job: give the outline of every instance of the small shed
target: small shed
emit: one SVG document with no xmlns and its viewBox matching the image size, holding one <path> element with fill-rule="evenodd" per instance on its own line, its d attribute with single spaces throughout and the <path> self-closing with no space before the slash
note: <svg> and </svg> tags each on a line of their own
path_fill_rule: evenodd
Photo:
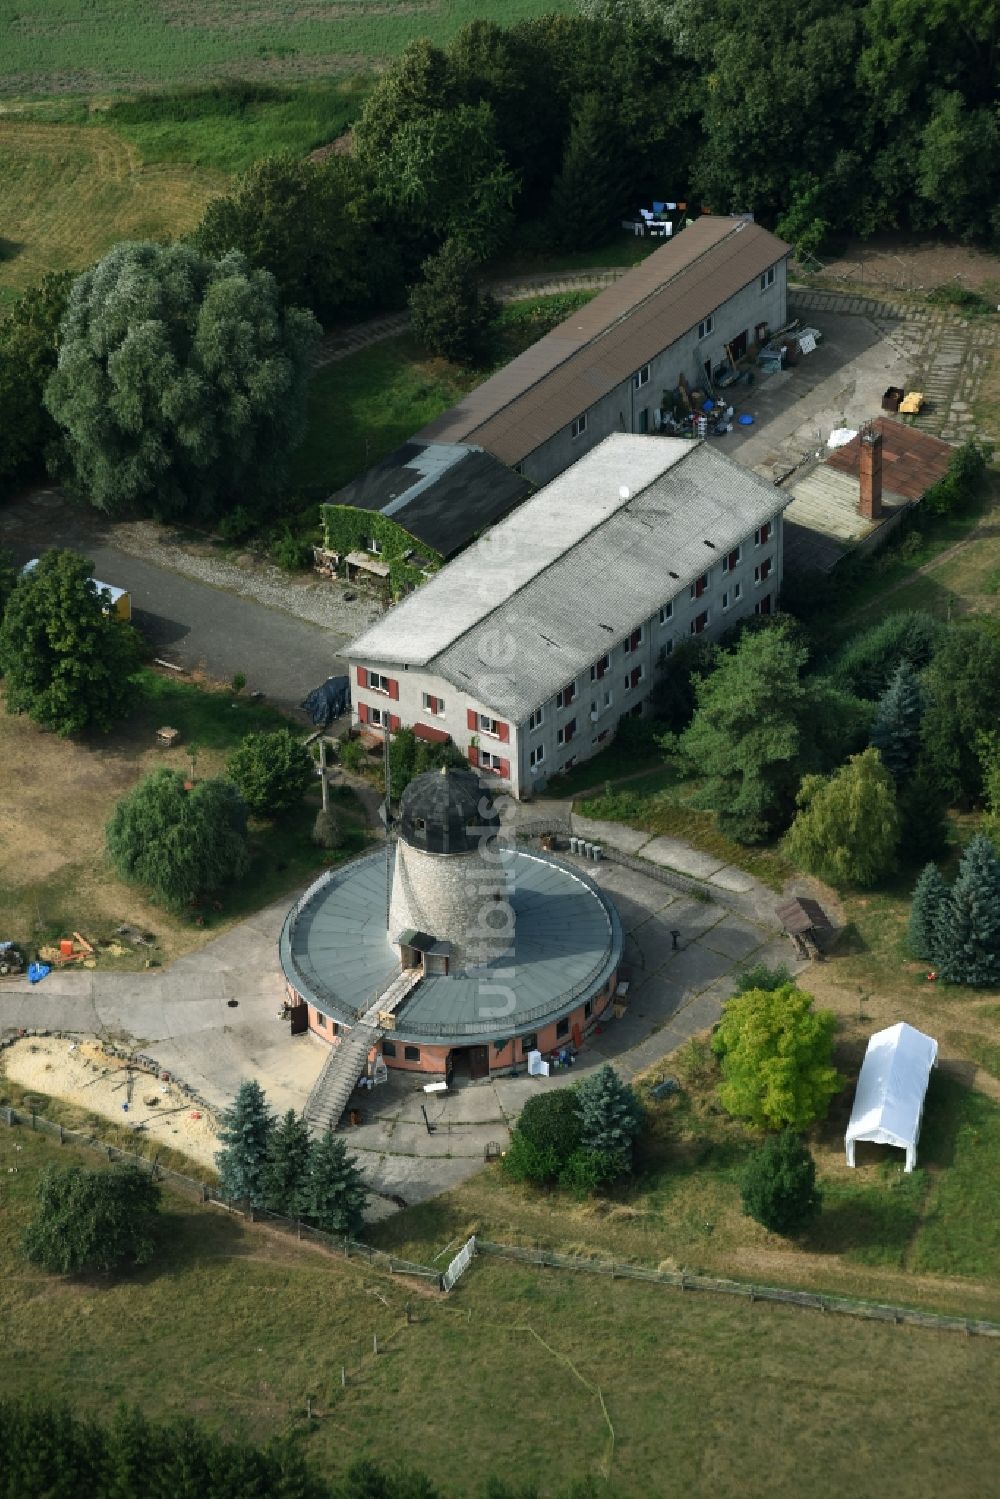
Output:
<svg viewBox="0 0 1000 1499">
<path fill-rule="evenodd" d="M 808 897 L 797 897 L 777 907 L 776 914 L 802 954 L 811 957 L 818 955 L 819 945 L 825 935 L 833 931 L 833 925 L 817 901 Z"/>
<path fill-rule="evenodd" d="M 916 1148 L 921 1126 L 924 1101 L 931 1070 L 936 1065 L 938 1046 L 934 1039 L 902 1022 L 873 1035 L 870 1039 L 859 1076 L 854 1103 L 846 1135 L 847 1164 L 855 1166 L 855 1144 L 859 1140 L 895 1146 L 906 1151 L 905 1171 L 912 1172 L 916 1163 Z"/>
</svg>

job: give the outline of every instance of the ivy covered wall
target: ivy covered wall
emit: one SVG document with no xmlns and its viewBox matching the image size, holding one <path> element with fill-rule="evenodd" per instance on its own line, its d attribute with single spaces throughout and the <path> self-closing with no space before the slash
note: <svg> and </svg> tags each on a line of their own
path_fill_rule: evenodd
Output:
<svg viewBox="0 0 1000 1499">
<path fill-rule="evenodd" d="M 436 571 L 442 565 L 443 557 L 406 531 L 394 521 L 378 512 L 349 506 L 326 503 L 320 506 L 325 548 L 343 555 L 355 551 L 368 551 L 371 539 L 377 541 L 381 549 L 376 555 L 389 569 L 389 580 L 392 593 L 397 595 L 422 583 L 426 570 Z M 414 552 L 426 561 L 426 568 L 405 557 L 407 552 Z"/>
</svg>

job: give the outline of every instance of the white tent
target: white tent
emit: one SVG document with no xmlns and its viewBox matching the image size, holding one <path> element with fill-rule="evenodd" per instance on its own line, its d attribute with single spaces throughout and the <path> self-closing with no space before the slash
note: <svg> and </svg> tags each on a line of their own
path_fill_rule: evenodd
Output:
<svg viewBox="0 0 1000 1499">
<path fill-rule="evenodd" d="M 906 1172 L 914 1170 L 924 1102 L 931 1070 L 937 1062 L 937 1041 L 905 1023 L 899 1023 L 870 1037 L 858 1081 L 854 1104 L 846 1135 L 847 1162 L 855 1166 L 855 1142 L 860 1140 L 896 1146 L 906 1150 Z"/>
</svg>

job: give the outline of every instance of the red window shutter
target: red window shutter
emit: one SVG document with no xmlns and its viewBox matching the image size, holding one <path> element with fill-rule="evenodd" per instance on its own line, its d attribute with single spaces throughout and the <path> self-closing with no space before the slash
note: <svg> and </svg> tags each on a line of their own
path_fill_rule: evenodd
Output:
<svg viewBox="0 0 1000 1499">
<path fill-rule="evenodd" d="M 632 632 L 630 639 L 630 650 L 635 651 L 639 646 L 641 637 L 641 633 L 638 629 Z"/>
<path fill-rule="evenodd" d="M 398 715 L 390 714 L 389 717 L 389 726 L 390 732 L 397 732 L 401 726 L 401 720 Z"/>
<path fill-rule="evenodd" d="M 369 710 L 368 705 L 364 703 L 360 703 L 358 706 L 358 718 L 360 723 L 365 724 L 369 723 Z"/>
<path fill-rule="evenodd" d="M 565 732 L 564 736 L 565 742 L 569 742 L 572 738 L 575 731 L 575 719 L 565 726 Z"/>
<path fill-rule="evenodd" d="M 510 736 L 510 729 L 508 724 L 503 722 L 498 722 L 498 736 L 501 742 L 509 742 Z"/>
<path fill-rule="evenodd" d="M 428 710 L 433 714 L 437 714 L 437 698 L 431 695 L 428 695 Z"/>
<path fill-rule="evenodd" d="M 703 594 L 705 590 L 705 582 L 703 577 L 697 580 L 695 587 L 695 594 L 696 598 L 700 598 Z"/>
<path fill-rule="evenodd" d="M 357 683 L 359 687 L 364 688 L 368 686 L 368 670 L 359 666 L 357 669 Z"/>
<path fill-rule="evenodd" d="M 510 761 L 501 759 L 499 762 L 499 773 L 502 778 L 506 779 L 510 779 Z"/>
<path fill-rule="evenodd" d="M 399 700 L 399 685 L 397 679 L 388 679 L 388 695 L 391 700 Z"/>
<path fill-rule="evenodd" d="M 470 765 L 478 768 L 479 762 L 479 751 L 477 746 L 470 746 L 468 749 L 468 757 Z"/>
<path fill-rule="evenodd" d="M 738 551 L 734 551 L 729 554 L 728 561 L 729 570 L 732 571 L 738 564 Z"/>
<path fill-rule="evenodd" d="M 467 727 L 474 732 L 478 729 L 478 714 L 471 708 L 467 710 Z"/>
</svg>

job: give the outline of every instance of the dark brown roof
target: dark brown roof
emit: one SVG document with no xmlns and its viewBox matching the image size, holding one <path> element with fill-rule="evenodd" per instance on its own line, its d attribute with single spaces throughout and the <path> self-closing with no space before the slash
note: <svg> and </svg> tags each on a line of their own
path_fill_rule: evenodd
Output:
<svg viewBox="0 0 1000 1499">
<path fill-rule="evenodd" d="M 802 935 L 809 930 L 832 930 L 832 924 L 818 903 L 811 898 L 801 897 L 792 900 L 778 907 L 775 912 L 788 932 Z"/>
<path fill-rule="evenodd" d="M 703 216 L 458 403 L 416 435 L 421 440 L 443 442 L 472 442 L 509 465 L 516 464 L 719 307 L 729 298 L 789 253 L 789 246 L 758 225 L 729 217 Z"/>
<path fill-rule="evenodd" d="M 882 433 L 882 489 L 908 500 L 919 500 L 928 489 L 945 475 L 955 450 L 949 443 L 892 419 L 880 416 L 873 424 Z M 860 463 L 860 437 L 855 437 L 850 443 L 834 450 L 825 460 L 826 466 L 857 477 Z"/>
</svg>

